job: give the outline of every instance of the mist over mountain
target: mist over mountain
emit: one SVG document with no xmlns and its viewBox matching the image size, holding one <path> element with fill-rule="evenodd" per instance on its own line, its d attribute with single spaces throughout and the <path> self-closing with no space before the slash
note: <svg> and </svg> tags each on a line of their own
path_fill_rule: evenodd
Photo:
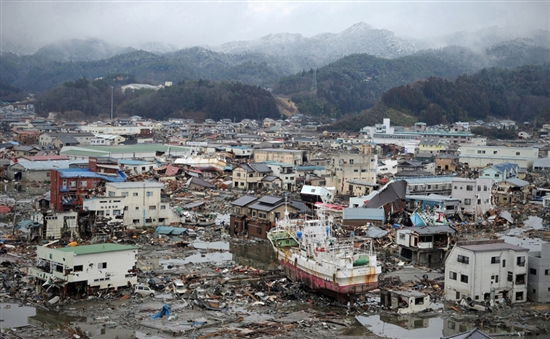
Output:
<svg viewBox="0 0 550 339">
<path fill-rule="evenodd" d="M 432 75 L 457 76 L 457 71 L 471 73 L 486 67 L 503 67 L 510 68 L 526 65 L 535 65 L 550 62 L 550 52 L 547 32 L 539 31 L 527 32 L 525 36 L 519 38 L 520 32 L 509 35 L 516 38 L 506 40 L 507 32 L 497 27 L 492 27 L 472 33 L 461 32 L 428 42 L 400 38 L 388 30 L 375 29 L 364 23 L 358 23 L 338 33 L 324 33 L 308 38 L 298 34 L 271 34 L 257 40 L 232 42 L 213 47 L 194 47 L 177 50 L 174 45 L 152 42 L 139 45 L 140 49 L 116 46 L 97 39 L 73 39 L 47 45 L 29 56 L 20 45 L 4 42 L 0 59 L 1 80 L 6 84 L 24 91 L 40 92 L 79 78 L 94 79 L 117 73 L 131 74 L 141 81 L 159 85 L 165 81 L 197 80 L 201 79 L 234 81 L 271 88 L 284 77 L 323 67 L 352 54 L 363 54 L 389 60 L 417 55 L 436 58 L 443 66 L 438 74 L 415 72 L 426 67 L 411 61 L 409 74 L 402 79 L 418 79 L 417 75 L 428 76 Z M 395 71 L 390 68 L 381 71 L 389 78 L 396 78 Z M 425 49 L 426 46 L 436 46 L 444 43 L 453 43 L 440 48 Z M 306 84 L 299 89 L 309 88 L 312 84 Z M 445 67 L 452 71 L 445 73 Z M 368 100 L 375 100 L 378 94 Z"/>
</svg>

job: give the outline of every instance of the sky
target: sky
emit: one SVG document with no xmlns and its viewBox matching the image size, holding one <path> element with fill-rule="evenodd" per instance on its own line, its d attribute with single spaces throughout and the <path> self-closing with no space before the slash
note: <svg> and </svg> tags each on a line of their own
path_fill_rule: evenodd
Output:
<svg viewBox="0 0 550 339">
<path fill-rule="evenodd" d="M 96 38 L 124 47 L 150 42 L 160 42 L 174 45 L 179 48 L 195 46 L 213 46 L 232 41 L 257 39 L 268 34 L 281 33 L 298 33 L 308 37 L 327 32 L 337 33 L 359 22 L 367 23 L 374 28 L 391 30 L 399 36 L 423 39 L 459 31 L 471 31 L 492 26 L 506 27 L 514 31 L 537 29 L 550 30 L 550 1 L 492 1 L 470 0 L 446 1 L 430 0 L 420 1 L 360 1 L 250 1 L 224 0 L 220 1 L 138 0 L 81 0 L 0 0 L 1 24 L 1 40 L 32 45 L 38 47 L 51 42 L 75 38 L 83 39 Z"/>
</svg>

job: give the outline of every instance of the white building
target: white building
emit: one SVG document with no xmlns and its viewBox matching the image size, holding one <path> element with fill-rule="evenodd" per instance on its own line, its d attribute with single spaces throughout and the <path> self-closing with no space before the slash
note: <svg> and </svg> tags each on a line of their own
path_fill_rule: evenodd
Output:
<svg viewBox="0 0 550 339">
<path fill-rule="evenodd" d="M 74 284 L 79 286 L 83 292 L 88 288 L 117 288 L 137 283 L 136 266 L 137 261 L 138 247 L 118 244 L 105 243 L 91 245 L 59 248 L 37 247 L 37 256 L 38 262 L 36 267 L 30 268 L 30 275 L 48 284 L 55 284 L 62 286 Z"/>
<path fill-rule="evenodd" d="M 105 146 L 118 145 L 123 143 L 126 139 L 123 137 L 119 135 L 111 134 L 96 134 L 95 137 L 90 140 L 90 145 L 95 146 Z"/>
<path fill-rule="evenodd" d="M 485 213 L 493 207 L 492 200 L 492 188 L 494 184 L 494 180 L 489 178 L 483 178 L 471 179 L 454 177 L 452 181 L 452 190 L 451 197 L 455 199 L 460 199 L 462 211 L 463 213 L 480 215 Z"/>
<path fill-rule="evenodd" d="M 539 149 L 532 147 L 519 147 L 497 146 L 475 146 L 461 145 L 459 159 L 460 162 L 473 168 L 483 168 L 492 165 L 509 162 L 516 164 L 521 168 L 533 168 L 533 163 L 538 157 Z"/>
<path fill-rule="evenodd" d="M 448 255 L 445 265 L 445 298 L 449 300 L 458 300 L 469 297 L 474 301 L 478 301 L 507 298 L 513 303 L 527 301 L 527 267 L 528 249 L 506 243 L 502 240 L 488 240 L 484 241 L 458 242 Z"/>
<path fill-rule="evenodd" d="M 533 251 L 529 252 L 529 256 L 528 265 L 529 269 L 528 284 L 528 296 L 536 302 L 545 303 L 550 303 L 550 244 L 544 243 L 541 247 L 541 251 Z"/>
<path fill-rule="evenodd" d="M 53 215 L 47 215 L 43 217 L 43 222 L 45 226 L 45 232 L 44 237 L 47 239 L 60 239 L 63 231 L 69 232 L 73 236 L 77 235 L 78 229 L 78 221 L 77 223 L 78 212 L 74 211 L 67 212 L 58 212 Z"/>
<path fill-rule="evenodd" d="M 182 220 L 171 208 L 169 203 L 170 198 L 161 197 L 161 191 L 164 187 L 164 184 L 156 182 L 122 182 L 118 183 L 106 183 L 106 197 L 96 197 L 84 201 L 83 206 L 85 210 L 94 211 L 96 216 L 109 217 L 113 220 L 122 220 L 124 225 L 132 228 L 137 227 L 148 226 L 169 225 L 174 223 L 178 223 Z"/>
</svg>

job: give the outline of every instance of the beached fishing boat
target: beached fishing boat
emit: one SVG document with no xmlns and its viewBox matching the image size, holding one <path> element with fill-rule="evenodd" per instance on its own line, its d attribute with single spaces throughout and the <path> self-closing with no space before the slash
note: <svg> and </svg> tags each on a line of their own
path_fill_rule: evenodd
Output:
<svg viewBox="0 0 550 339">
<path fill-rule="evenodd" d="M 314 290 L 342 299 L 377 288 L 378 284 L 378 277 L 381 272 L 381 267 L 377 262 L 377 258 L 372 248 L 372 243 L 366 243 L 356 247 L 353 237 L 344 239 L 332 237 L 332 230 L 333 222 L 331 217 L 327 217 L 321 208 L 317 214 L 317 219 L 309 220 L 289 219 L 287 212 L 282 220 L 278 221 L 275 227 L 271 229 L 267 236 L 276 252 L 280 263 L 287 276 L 294 281 L 301 281 Z"/>
</svg>

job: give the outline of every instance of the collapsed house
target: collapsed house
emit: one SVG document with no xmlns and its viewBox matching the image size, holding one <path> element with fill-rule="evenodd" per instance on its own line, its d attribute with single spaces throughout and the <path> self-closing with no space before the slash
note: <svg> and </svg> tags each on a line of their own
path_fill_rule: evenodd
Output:
<svg viewBox="0 0 550 339">
<path fill-rule="evenodd" d="M 411 290 L 409 291 L 403 291 L 383 290 L 381 292 L 380 305 L 387 307 L 393 311 L 395 311 L 400 314 L 407 314 L 425 311 L 430 308 L 430 296 L 420 292 Z"/>
<path fill-rule="evenodd" d="M 424 265 L 433 268 L 441 267 L 445 261 L 445 257 L 447 252 L 453 245 L 456 232 L 452 227 L 445 225 L 440 226 L 408 227 L 396 230 L 396 242 L 399 247 L 399 254 L 404 258 L 412 261 L 419 265 Z"/>
</svg>

